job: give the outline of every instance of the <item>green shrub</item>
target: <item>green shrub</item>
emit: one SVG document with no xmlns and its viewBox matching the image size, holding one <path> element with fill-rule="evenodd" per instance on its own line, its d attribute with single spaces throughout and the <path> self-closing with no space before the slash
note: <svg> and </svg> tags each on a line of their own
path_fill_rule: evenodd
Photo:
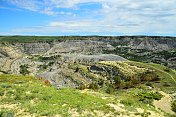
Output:
<svg viewBox="0 0 176 117">
<path fill-rule="evenodd" d="M 48 66 L 51 66 L 55 63 L 52 61 L 48 63 Z"/>
<path fill-rule="evenodd" d="M 171 108 L 172 106 L 172 112 L 173 110 L 176 114 L 176 101 L 175 99 L 172 103 Z"/>
<path fill-rule="evenodd" d="M 159 100 L 163 97 L 160 93 L 156 92 L 143 92 L 137 95 L 140 97 L 139 101 L 148 102 L 152 102 L 152 100 Z"/>
<path fill-rule="evenodd" d="M 114 92 L 114 89 L 112 85 L 110 84 L 108 84 L 106 91 L 106 93 L 111 94 Z"/>
<path fill-rule="evenodd" d="M 147 117 L 152 114 L 150 112 L 146 112 L 146 109 L 142 114 L 141 112 L 141 117 Z"/>
<path fill-rule="evenodd" d="M 44 65 L 39 65 L 38 68 L 44 70 L 45 70 L 49 67 L 48 66 L 47 64 L 42 64 Z"/>
<path fill-rule="evenodd" d="M 125 104 L 123 105 L 129 106 L 133 105 L 133 102 L 130 100 L 121 100 L 120 103 Z"/>
<path fill-rule="evenodd" d="M 151 82 L 146 82 L 146 86 L 149 86 L 153 88 L 154 87 Z"/>
<path fill-rule="evenodd" d="M 140 77 L 143 78 L 140 80 L 145 81 L 159 81 L 160 79 L 158 75 L 155 74 L 157 73 L 151 72 L 147 71 L 149 72 L 142 73 L 144 74 Z"/>
<path fill-rule="evenodd" d="M 52 56 L 39 56 L 38 60 L 43 62 L 44 61 L 48 61 L 55 60 L 61 57 L 60 55 L 54 55 Z"/>
<path fill-rule="evenodd" d="M 97 91 L 99 88 L 98 83 L 94 82 L 93 82 L 89 85 L 89 89 L 92 89 Z"/>
<path fill-rule="evenodd" d="M 166 72 L 170 72 L 171 70 L 169 68 L 165 68 L 164 71 Z"/>
<path fill-rule="evenodd" d="M 128 89 L 134 87 L 133 83 L 131 82 L 133 81 L 128 81 L 126 82 L 125 83 L 125 87 L 123 88 Z"/>
<path fill-rule="evenodd" d="M 167 82 L 163 82 L 163 86 L 166 87 L 171 87 L 171 83 Z"/>
<path fill-rule="evenodd" d="M 86 89 L 87 88 L 86 85 L 82 84 L 80 84 L 77 88 L 77 89 L 82 90 Z"/>
<path fill-rule="evenodd" d="M 3 88 L 7 88 L 5 89 L 10 88 L 13 87 L 9 84 L 1 84 L 0 87 Z"/>
<path fill-rule="evenodd" d="M 20 68 L 20 72 L 19 70 L 20 74 L 25 75 L 30 73 L 28 70 L 28 65 L 26 63 L 25 65 L 21 65 Z"/>
<path fill-rule="evenodd" d="M 119 76 L 115 76 L 114 79 L 116 89 L 117 88 L 119 88 L 121 83 L 121 78 Z"/>
<path fill-rule="evenodd" d="M 0 96 L 3 96 L 5 91 L 5 89 L 0 87 Z"/>
<path fill-rule="evenodd" d="M 47 69 L 48 66 L 45 64 L 41 67 L 43 67 L 43 69 Z"/>
<path fill-rule="evenodd" d="M 79 68 L 77 66 L 75 72 L 78 72 L 79 70 Z"/>
<path fill-rule="evenodd" d="M 14 117 L 14 112 L 9 110 L 2 109 L 1 111 L 0 109 L 0 117 Z"/>
</svg>

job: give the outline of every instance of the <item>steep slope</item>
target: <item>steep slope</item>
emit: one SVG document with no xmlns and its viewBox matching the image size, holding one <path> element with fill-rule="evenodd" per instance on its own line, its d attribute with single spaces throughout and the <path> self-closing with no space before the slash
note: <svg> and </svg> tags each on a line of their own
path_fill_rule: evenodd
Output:
<svg viewBox="0 0 176 117">
<path fill-rule="evenodd" d="M 105 43 L 101 41 L 84 40 L 83 40 L 75 40 L 71 41 L 57 42 L 56 42 L 52 48 L 47 52 L 50 53 L 72 53 L 87 54 L 95 54 L 102 53 L 102 50 L 105 49 L 110 50 L 114 49 L 114 47 L 107 43 Z"/>
<path fill-rule="evenodd" d="M 156 51 L 169 50 L 170 46 L 169 48 L 169 45 L 162 43 L 157 42 L 157 40 L 153 39 L 136 39 L 138 40 L 131 41 L 130 44 L 131 48 L 134 49 L 139 49 L 152 50 Z"/>
</svg>

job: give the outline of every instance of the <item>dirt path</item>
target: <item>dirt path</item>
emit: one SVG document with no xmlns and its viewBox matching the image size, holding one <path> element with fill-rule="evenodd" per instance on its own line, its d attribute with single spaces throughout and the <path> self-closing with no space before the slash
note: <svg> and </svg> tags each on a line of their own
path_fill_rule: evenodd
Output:
<svg viewBox="0 0 176 117">
<path fill-rule="evenodd" d="M 165 93 L 162 91 L 158 92 L 161 93 L 163 96 L 164 97 L 160 99 L 162 100 L 154 100 L 153 105 L 158 108 L 159 108 L 165 112 L 171 114 L 175 114 L 171 109 L 171 105 L 172 99 L 170 95 Z"/>
</svg>

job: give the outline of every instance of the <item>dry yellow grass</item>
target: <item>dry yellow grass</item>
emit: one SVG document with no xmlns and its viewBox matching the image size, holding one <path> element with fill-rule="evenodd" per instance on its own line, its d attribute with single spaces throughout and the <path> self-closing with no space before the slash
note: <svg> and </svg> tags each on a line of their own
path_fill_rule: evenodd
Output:
<svg viewBox="0 0 176 117">
<path fill-rule="evenodd" d="M 100 61 L 102 62 L 98 62 L 101 64 L 110 66 L 115 67 L 118 69 L 119 69 L 119 70 L 123 75 L 128 77 L 132 77 L 145 72 L 150 69 L 142 67 L 140 67 L 132 65 L 127 62 L 117 61 Z"/>
</svg>

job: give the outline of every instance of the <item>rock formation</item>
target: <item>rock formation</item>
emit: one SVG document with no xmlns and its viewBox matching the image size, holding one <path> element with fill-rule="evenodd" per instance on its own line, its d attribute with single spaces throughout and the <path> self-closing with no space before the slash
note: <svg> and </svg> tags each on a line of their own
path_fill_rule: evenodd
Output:
<svg viewBox="0 0 176 117">
<path fill-rule="evenodd" d="M 15 74 L 20 74 L 20 65 L 27 65 L 30 74 L 34 75 L 38 77 L 42 77 L 50 81 L 54 85 L 60 88 L 65 86 L 76 87 L 82 82 L 84 82 L 84 84 L 92 82 L 92 78 L 95 77 L 101 78 L 101 74 L 109 74 L 109 76 L 114 77 L 117 75 L 124 77 L 112 68 L 97 66 L 94 65 L 100 61 L 125 61 L 129 58 L 120 57 L 117 52 L 116 55 L 108 53 L 109 54 L 104 54 L 104 51 L 112 51 L 119 47 L 123 49 L 128 47 L 128 51 L 134 50 L 138 52 L 137 50 L 146 50 L 155 52 L 159 52 L 164 50 L 166 51 L 175 50 L 176 46 L 176 39 L 167 37 L 143 37 L 137 36 L 131 37 L 126 36 L 122 37 L 81 37 L 84 39 L 72 40 L 67 40 L 57 41 L 59 40 L 38 42 L 37 41 L 31 42 L 16 42 L 10 43 L 12 42 L 0 43 L 0 72 L 10 73 Z M 136 53 L 139 55 L 143 55 L 144 56 L 149 54 L 147 53 Z M 168 61 L 176 60 L 173 57 L 168 59 Z M 96 72 L 98 74 L 95 76 L 91 74 Z M 104 71 L 98 75 L 102 70 Z M 161 57 L 158 59 L 163 60 Z M 168 66 L 173 63 L 172 61 Z M 156 58 L 159 56 L 154 57 L 152 58 Z M 90 70 L 89 72 L 86 70 Z"/>
</svg>

